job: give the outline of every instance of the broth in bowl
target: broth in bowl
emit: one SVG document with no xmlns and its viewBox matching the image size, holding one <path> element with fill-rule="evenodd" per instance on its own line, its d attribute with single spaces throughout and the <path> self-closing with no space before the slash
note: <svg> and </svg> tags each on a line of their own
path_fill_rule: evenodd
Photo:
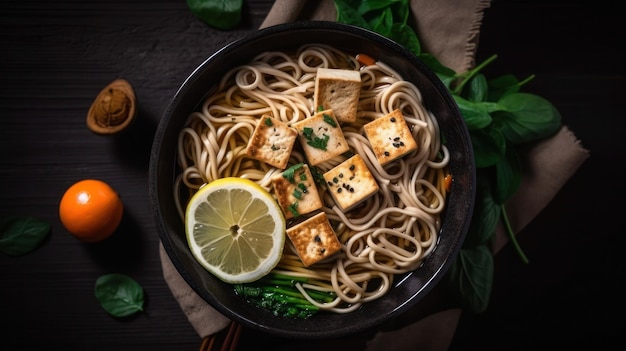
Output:
<svg viewBox="0 0 626 351">
<path fill-rule="evenodd" d="M 370 31 L 330 22 L 307 22 L 270 27 L 229 45 L 209 58 L 186 80 L 166 112 L 158 130 L 151 162 L 151 192 L 164 247 L 187 282 L 209 303 L 225 315 L 248 326 L 282 336 L 305 338 L 333 337 L 357 332 L 374 326 L 414 305 L 444 274 L 459 249 L 471 218 L 474 182 L 473 159 L 467 131 L 453 101 L 437 78 L 414 56 L 396 44 Z M 234 285 L 220 280 L 196 263 L 187 245 L 183 224 L 186 202 L 202 185 L 226 177 L 250 178 L 278 201 L 287 220 L 285 246 L 280 260 L 269 276 L 292 282 L 290 288 L 302 301 L 314 306 L 313 313 L 294 316 L 264 305 L 244 293 L 244 287 L 262 287 L 273 283 L 268 279 Z M 357 322 L 346 324 L 340 318 L 347 313 Z"/>
</svg>

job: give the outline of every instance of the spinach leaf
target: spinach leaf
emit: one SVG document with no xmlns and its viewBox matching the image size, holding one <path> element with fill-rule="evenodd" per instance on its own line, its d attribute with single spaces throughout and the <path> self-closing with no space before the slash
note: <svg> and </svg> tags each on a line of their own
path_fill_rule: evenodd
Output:
<svg viewBox="0 0 626 351">
<path fill-rule="evenodd" d="M 513 148 L 509 147 L 501 160 L 495 164 L 496 182 L 496 188 L 494 191 L 494 199 L 499 204 L 503 204 L 516 192 L 520 185 L 522 176 L 521 168 L 521 162 L 517 153 Z"/>
<path fill-rule="evenodd" d="M 123 317 L 128 316 L 143 310 L 144 298 L 144 292 L 142 286 L 137 282 L 128 276 L 122 274 L 114 273 L 100 276 L 96 281 L 95 288 L 95 295 L 103 308 L 111 315 L 117 317 Z"/>
<path fill-rule="evenodd" d="M 501 132 L 496 128 L 487 128 L 483 129 L 479 129 L 469 133 L 473 148 L 475 160 L 474 160 L 476 168 L 484 168 L 494 166 L 506 152 L 506 140 Z"/>
<path fill-rule="evenodd" d="M 192 13 L 209 25 L 219 29 L 231 29 L 237 26 L 241 21 L 243 0 L 187 0 L 187 3 Z"/>
<path fill-rule="evenodd" d="M 486 101 L 487 96 L 488 92 L 488 85 L 487 80 L 483 74 L 479 73 L 473 77 L 470 81 L 469 89 L 467 93 L 468 100 L 476 102 L 481 102 Z"/>
<path fill-rule="evenodd" d="M 486 102 L 476 102 L 468 100 L 458 95 L 452 95 L 460 111 L 464 118 L 467 127 L 470 131 L 483 129 L 491 124 L 493 119 L 490 113 L 492 110 L 497 109 L 497 104 Z"/>
<path fill-rule="evenodd" d="M 446 280 L 449 285 L 458 287 L 456 293 L 462 306 L 476 312 L 481 312 L 487 309 L 491 293 L 493 284 L 494 262 L 493 255 L 489 246 L 485 244 L 467 248 L 462 248 L 452 267 L 446 276 Z"/>
<path fill-rule="evenodd" d="M 481 245 L 490 243 L 501 215 L 501 207 L 494 200 L 492 193 L 492 186 L 485 176 L 477 179 L 477 194 L 474 219 L 471 224 L 470 229 L 476 230 L 467 242 L 466 247 Z"/>
<path fill-rule="evenodd" d="M 499 77 L 492 79 L 488 81 L 488 101 L 497 101 L 504 96 L 509 94 L 518 92 L 520 90 L 521 84 L 515 76 L 511 74 L 506 74 Z"/>
<path fill-rule="evenodd" d="M 561 116 L 557 109 L 547 100 L 539 96 L 528 93 L 513 93 L 502 97 L 497 103 L 508 113 L 501 113 L 497 115 L 503 127 L 502 131 L 508 141 L 514 144 L 520 144 L 542 139 L 554 134 L 561 127 Z"/>
<path fill-rule="evenodd" d="M 24 217 L 13 216 L 4 218 L 0 222 L 0 251 L 7 255 L 18 256 L 29 253 L 38 248 L 43 241 L 47 238 L 51 230 L 51 225 L 47 222 L 31 217 Z"/>
<path fill-rule="evenodd" d="M 337 14 L 337 22 L 349 24 L 361 27 L 367 29 L 372 30 L 370 26 L 356 9 L 358 6 L 358 1 L 356 5 L 351 4 L 347 1 L 335 0 L 335 6 Z"/>
</svg>

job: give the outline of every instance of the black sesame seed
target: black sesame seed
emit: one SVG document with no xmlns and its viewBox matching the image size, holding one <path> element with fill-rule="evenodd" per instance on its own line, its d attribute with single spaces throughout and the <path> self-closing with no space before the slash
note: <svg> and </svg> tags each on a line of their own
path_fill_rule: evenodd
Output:
<svg viewBox="0 0 626 351">
<path fill-rule="evenodd" d="M 355 168 L 355 165 L 350 165 L 349 169 L 352 170 L 356 169 Z"/>
<path fill-rule="evenodd" d="M 395 117 L 392 117 L 390 120 L 392 123 L 396 121 Z"/>
<path fill-rule="evenodd" d="M 391 154 L 387 151 L 385 151 L 384 154 L 385 156 L 389 156 Z"/>
<path fill-rule="evenodd" d="M 316 235 L 314 238 L 314 241 L 317 242 L 321 242 L 321 238 L 320 237 Z"/>
<path fill-rule="evenodd" d="M 324 249 L 326 248 L 321 248 L 320 251 L 321 254 L 324 254 L 326 250 Z"/>
<path fill-rule="evenodd" d="M 342 188 L 338 188 L 337 191 L 337 193 L 341 193 L 342 192 Z"/>
</svg>

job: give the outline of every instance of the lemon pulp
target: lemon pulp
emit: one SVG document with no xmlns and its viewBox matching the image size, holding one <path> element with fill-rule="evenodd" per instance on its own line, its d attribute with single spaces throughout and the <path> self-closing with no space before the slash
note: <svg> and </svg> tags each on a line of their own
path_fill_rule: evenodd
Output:
<svg viewBox="0 0 626 351">
<path fill-rule="evenodd" d="M 188 244 L 193 255 L 204 268 L 223 281 L 234 284 L 254 281 L 269 273 L 278 263 L 281 257 L 285 238 L 286 223 L 280 208 L 270 193 L 251 180 L 235 177 L 226 177 L 204 185 L 194 194 L 187 205 L 185 217 L 185 227 Z"/>
</svg>

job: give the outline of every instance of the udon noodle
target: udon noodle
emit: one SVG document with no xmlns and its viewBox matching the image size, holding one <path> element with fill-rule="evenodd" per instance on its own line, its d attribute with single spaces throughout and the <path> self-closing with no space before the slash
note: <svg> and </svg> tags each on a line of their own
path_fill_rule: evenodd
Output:
<svg viewBox="0 0 626 351">
<path fill-rule="evenodd" d="M 449 159 L 447 148 L 442 142 L 437 118 L 424 106 L 419 89 L 381 61 L 364 66 L 352 55 L 330 46 L 313 44 L 300 47 L 295 53 L 279 52 L 264 52 L 249 62 L 227 72 L 209 94 L 200 111 L 191 114 L 179 137 L 178 160 L 181 171 L 176 181 L 175 196 L 180 214 L 184 219 L 185 191 L 192 193 L 202 185 L 219 178 L 233 176 L 251 179 L 272 193 L 271 176 L 282 171 L 245 156 L 246 145 L 262 115 L 270 115 L 290 124 L 314 115 L 313 97 L 317 68 L 322 67 L 359 70 L 362 82 L 357 122 L 341 126 L 352 153 L 360 153 L 381 189 L 357 208 L 345 213 L 335 204 L 327 189 L 318 184 L 318 190 L 324 203 L 322 210 L 327 214 L 344 248 L 335 256 L 305 268 L 287 239 L 282 259 L 273 272 L 286 275 L 310 278 L 310 283 L 299 286 L 299 290 L 306 295 L 304 288 L 335 292 L 337 297 L 332 303 L 320 303 L 306 297 L 323 310 L 340 313 L 352 311 L 367 302 L 384 296 L 393 286 L 395 276 L 417 269 L 422 261 L 435 247 L 440 227 L 440 217 L 445 205 L 446 191 L 444 183 Z M 380 166 L 361 127 L 366 123 L 391 112 L 400 109 L 418 145 L 416 150 L 384 167 Z M 345 155 L 315 166 L 324 173 L 343 161 L 349 156 Z M 294 146 L 288 167 L 306 161 L 303 151 Z"/>
</svg>

